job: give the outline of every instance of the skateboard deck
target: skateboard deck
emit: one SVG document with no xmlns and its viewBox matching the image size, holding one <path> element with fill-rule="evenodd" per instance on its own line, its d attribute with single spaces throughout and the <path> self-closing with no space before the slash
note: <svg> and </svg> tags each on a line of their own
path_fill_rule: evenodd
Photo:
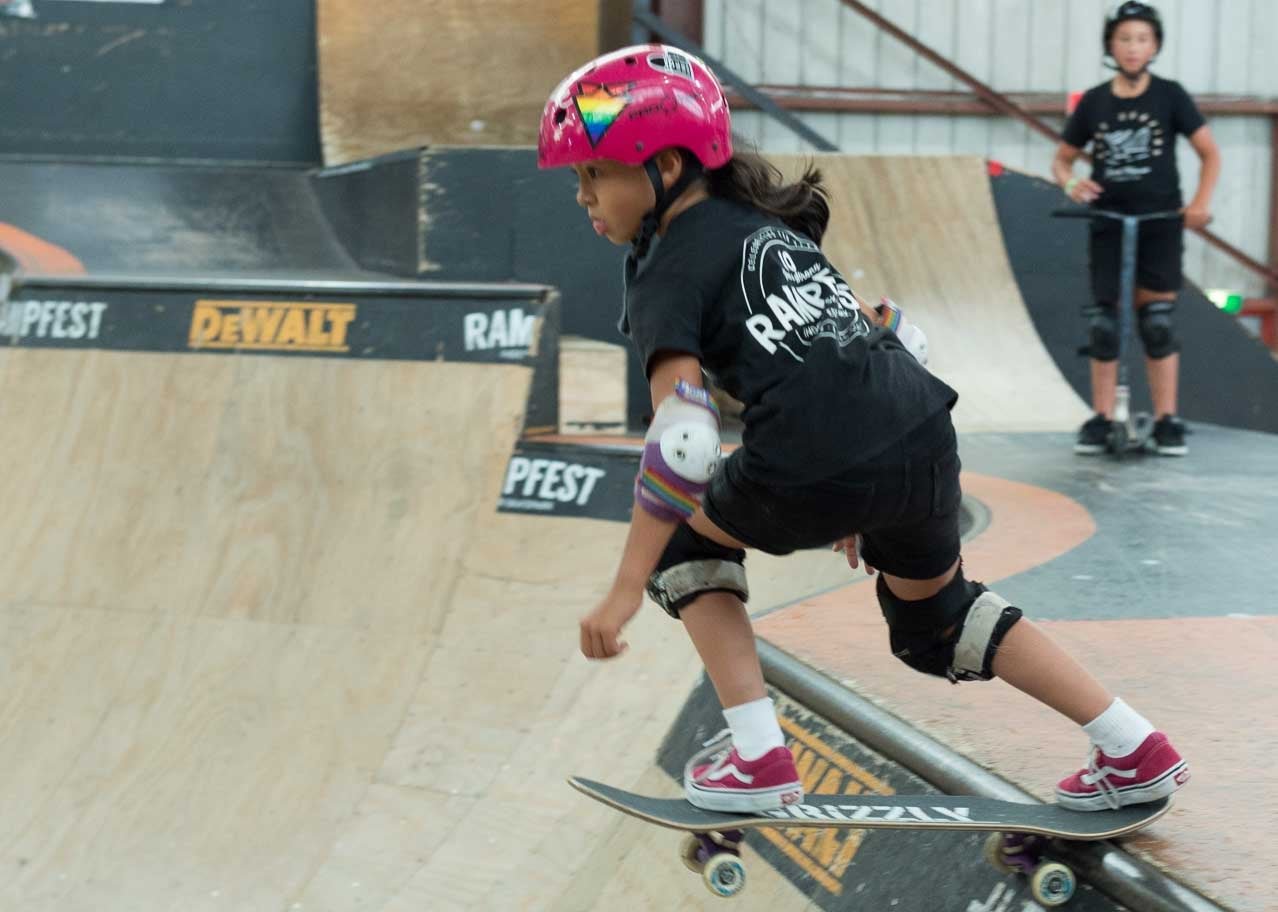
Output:
<svg viewBox="0 0 1278 912">
<path fill-rule="evenodd" d="M 661 826 L 687 832 L 680 853 L 685 867 L 701 875 L 705 885 L 715 896 L 731 897 L 745 889 L 747 871 L 740 852 L 744 831 L 758 827 L 889 828 L 902 829 L 990 831 L 984 846 L 984 859 L 1004 874 L 1022 874 L 1029 878 L 1031 896 L 1047 908 L 1062 905 L 1075 895 L 1078 880 L 1070 866 L 1045 857 L 1048 840 L 1096 841 L 1118 837 L 1139 830 L 1161 817 L 1171 807 L 1171 798 L 1115 810 L 1080 812 L 1049 804 L 1027 804 L 970 796 L 924 795 L 808 795 L 803 802 L 764 812 L 743 814 L 701 810 L 681 798 L 659 798 L 637 794 L 585 778 L 571 777 L 568 782 L 581 793 L 628 815 Z"/>
<path fill-rule="evenodd" d="M 691 833 L 721 832 L 771 826 L 969 830 L 1033 834 L 1068 840 L 1091 841 L 1110 839 L 1137 831 L 1161 817 L 1170 808 L 1171 799 L 1112 810 L 1082 812 L 1048 804 L 1025 804 L 972 796 L 923 795 L 807 795 L 803 802 L 775 810 L 746 814 L 701 810 L 681 798 L 659 798 L 641 795 L 582 777 L 571 777 L 568 783 L 584 794 L 623 813 L 662 826 Z"/>
</svg>

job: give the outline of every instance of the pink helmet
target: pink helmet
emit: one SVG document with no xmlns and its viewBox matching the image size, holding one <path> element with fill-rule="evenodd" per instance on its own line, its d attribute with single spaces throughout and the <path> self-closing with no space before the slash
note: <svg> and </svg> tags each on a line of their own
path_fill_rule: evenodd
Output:
<svg viewBox="0 0 1278 912">
<path fill-rule="evenodd" d="M 551 168 L 604 158 L 630 165 L 641 165 L 663 148 L 682 147 L 693 153 L 707 170 L 721 167 L 731 158 L 730 113 L 718 80 L 701 60 L 674 47 L 658 44 L 631 46 L 600 56 L 572 73 L 553 91 L 543 111 L 538 142 L 538 167 Z"/>
</svg>

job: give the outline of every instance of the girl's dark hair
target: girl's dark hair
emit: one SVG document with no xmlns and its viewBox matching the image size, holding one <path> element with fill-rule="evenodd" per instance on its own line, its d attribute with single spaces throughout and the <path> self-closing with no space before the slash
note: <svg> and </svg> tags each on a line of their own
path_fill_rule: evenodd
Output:
<svg viewBox="0 0 1278 912">
<path fill-rule="evenodd" d="M 744 203 L 780 219 L 789 227 L 820 245 L 830 218 L 829 195 L 819 170 L 810 162 L 798 181 L 786 184 L 780 170 L 754 151 L 737 147 L 732 158 L 724 166 L 704 173 L 710 195 Z"/>
</svg>

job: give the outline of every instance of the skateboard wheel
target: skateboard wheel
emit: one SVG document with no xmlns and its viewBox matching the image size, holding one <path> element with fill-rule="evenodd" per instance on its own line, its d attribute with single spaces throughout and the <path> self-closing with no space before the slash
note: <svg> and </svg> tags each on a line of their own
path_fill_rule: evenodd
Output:
<svg viewBox="0 0 1278 912">
<path fill-rule="evenodd" d="M 704 868 L 704 864 L 701 853 L 702 842 L 696 834 L 686 834 L 681 842 L 680 851 L 682 861 L 686 868 L 696 874 L 701 874 Z"/>
<path fill-rule="evenodd" d="M 732 897 L 744 889 L 746 881 L 746 872 L 742 860 L 733 853 L 719 853 L 708 859 L 701 873 L 705 884 L 714 895 L 724 898 Z"/>
<path fill-rule="evenodd" d="M 1038 867 L 1031 878 L 1030 885 L 1033 898 L 1043 906 L 1052 907 L 1063 905 L 1074 895 L 1076 886 L 1075 876 L 1070 868 L 1057 862 L 1046 862 Z"/>
<path fill-rule="evenodd" d="M 984 858 L 994 868 L 1005 874 L 1011 874 L 1016 873 L 1018 869 L 1011 865 L 1007 860 L 1004 854 L 1004 838 L 1002 833 L 995 832 L 989 834 L 984 844 Z"/>
</svg>

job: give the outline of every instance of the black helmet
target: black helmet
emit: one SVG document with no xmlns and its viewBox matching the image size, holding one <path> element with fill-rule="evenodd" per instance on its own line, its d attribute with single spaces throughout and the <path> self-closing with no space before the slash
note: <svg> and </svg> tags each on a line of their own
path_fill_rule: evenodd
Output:
<svg viewBox="0 0 1278 912">
<path fill-rule="evenodd" d="M 1103 35 L 1103 53 L 1106 57 L 1110 56 L 1110 42 L 1118 25 L 1125 21 L 1138 20 L 1147 22 L 1152 26 L 1160 51 L 1163 43 L 1163 28 L 1160 16 L 1153 6 L 1134 0 L 1127 0 L 1118 5 L 1106 20 Z"/>
</svg>

